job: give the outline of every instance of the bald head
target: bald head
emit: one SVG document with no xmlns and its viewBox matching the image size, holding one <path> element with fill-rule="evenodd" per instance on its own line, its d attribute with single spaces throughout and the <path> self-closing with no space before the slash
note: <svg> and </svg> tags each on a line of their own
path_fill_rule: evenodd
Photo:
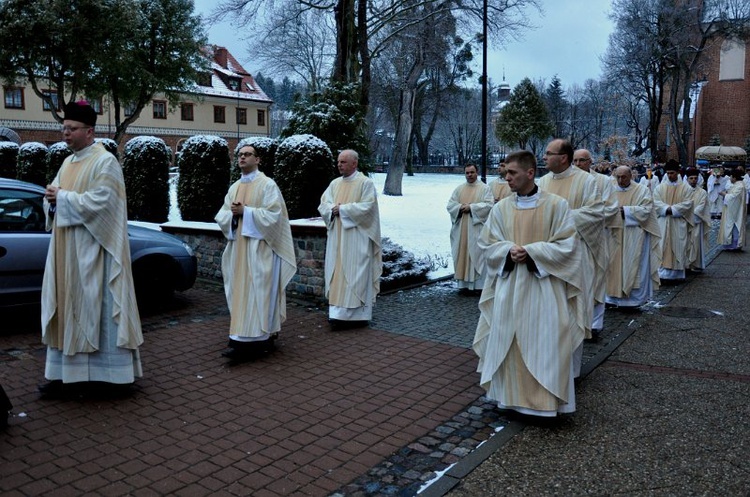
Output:
<svg viewBox="0 0 750 497">
<path fill-rule="evenodd" d="M 618 184 L 621 188 L 625 188 L 629 187 L 632 180 L 632 170 L 627 166 L 618 166 L 614 171 L 614 176 Z"/>
<path fill-rule="evenodd" d="M 590 172 L 592 162 L 592 158 L 590 152 L 586 149 L 579 149 L 574 152 L 573 157 L 573 164 L 579 168 L 587 172 Z"/>
</svg>

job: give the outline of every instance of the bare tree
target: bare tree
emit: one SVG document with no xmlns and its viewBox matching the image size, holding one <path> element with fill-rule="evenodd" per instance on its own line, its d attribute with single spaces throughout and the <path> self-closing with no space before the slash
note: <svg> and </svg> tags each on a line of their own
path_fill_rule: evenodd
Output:
<svg viewBox="0 0 750 497">
<path fill-rule="evenodd" d="M 658 135 L 663 115 L 667 113 L 681 163 L 686 164 L 688 159 L 687 148 L 690 132 L 691 87 L 700 78 L 703 55 L 712 38 L 718 35 L 732 35 L 747 29 L 747 20 L 750 16 L 750 4 L 745 0 L 689 0 L 677 2 L 670 0 L 614 0 L 612 6 L 615 31 L 610 37 L 610 43 L 604 60 L 609 78 L 638 89 L 635 100 L 631 102 L 633 110 L 637 109 L 640 100 L 647 106 L 649 113 L 648 125 L 642 128 L 647 132 L 648 147 L 654 159 L 663 159 L 658 141 Z"/>
<path fill-rule="evenodd" d="M 309 91 L 318 91 L 329 77 L 333 66 L 335 53 L 335 27 L 330 18 L 304 8 L 301 4 L 296 3 L 290 6 L 280 5 L 268 12 L 260 22 L 255 34 L 248 35 L 249 47 L 255 62 L 263 65 L 264 72 L 280 77 L 293 75 L 307 85 Z"/>
</svg>

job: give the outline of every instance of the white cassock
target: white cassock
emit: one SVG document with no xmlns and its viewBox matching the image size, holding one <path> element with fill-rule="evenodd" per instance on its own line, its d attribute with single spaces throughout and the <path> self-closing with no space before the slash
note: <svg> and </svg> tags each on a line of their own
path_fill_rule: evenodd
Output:
<svg viewBox="0 0 750 497">
<path fill-rule="evenodd" d="M 730 179 L 726 176 L 722 176 L 718 179 L 712 172 L 707 181 L 707 190 L 710 212 L 711 216 L 718 217 L 722 212 L 723 203 L 720 192 L 725 191 L 730 187 Z"/>
<path fill-rule="evenodd" d="M 723 198 L 723 208 L 721 222 L 717 240 L 724 250 L 736 250 L 740 249 L 744 246 L 746 217 L 747 212 L 745 203 L 746 191 L 743 181 L 737 179 L 729 188 L 726 194 Z"/>
<path fill-rule="evenodd" d="M 480 385 L 486 390 L 488 398 L 497 401 L 500 408 L 510 408 L 525 414 L 548 416 L 575 411 L 574 368 L 573 351 L 583 342 L 584 330 L 576 316 L 578 306 L 575 301 L 581 294 L 580 252 L 572 217 L 565 200 L 555 195 L 540 190 L 531 197 L 509 196 L 495 205 L 480 236 L 479 245 L 487 264 L 488 278 L 479 301 L 480 317 L 472 346 L 479 358 Z M 528 263 L 516 263 L 510 260 L 509 253 L 514 244 L 522 246 L 528 253 Z"/>
<path fill-rule="evenodd" d="M 488 186 L 491 188 L 495 203 L 512 194 L 512 192 L 507 182 L 504 178 L 498 177 L 491 181 Z"/>
</svg>

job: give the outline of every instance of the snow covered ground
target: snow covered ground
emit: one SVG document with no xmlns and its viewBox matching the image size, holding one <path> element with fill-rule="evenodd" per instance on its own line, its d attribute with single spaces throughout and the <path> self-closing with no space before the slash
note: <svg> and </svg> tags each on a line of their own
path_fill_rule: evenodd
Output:
<svg viewBox="0 0 750 497">
<path fill-rule="evenodd" d="M 381 236 L 390 238 L 394 242 L 419 257 L 429 257 L 436 261 L 442 262 L 448 267 L 431 272 L 430 277 L 434 278 L 453 273 L 449 234 L 450 230 L 450 218 L 445 207 L 455 187 L 465 181 L 463 175 L 426 173 L 403 177 L 402 196 L 387 196 L 382 194 L 386 173 L 376 173 L 371 176 L 377 188 L 381 220 Z M 172 205 L 170 209 L 169 222 L 181 220 L 176 204 L 176 176 L 172 176 L 171 181 L 170 196 Z"/>
</svg>

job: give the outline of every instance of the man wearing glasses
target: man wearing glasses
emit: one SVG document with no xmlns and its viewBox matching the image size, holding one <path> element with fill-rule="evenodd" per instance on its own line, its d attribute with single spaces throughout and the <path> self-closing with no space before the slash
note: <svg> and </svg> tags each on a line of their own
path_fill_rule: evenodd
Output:
<svg viewBox="0 0 750 497">
<path fill-rule="evenodd" d="M 605 309 L 606 287 L 606 278 L 612 254 L 615 249 L 616 242 L 612 235 L 610 228 L 616 223 L 619 212 L 619 205 L 613 184 L 610 177 L 591 170 L 592 160 L 591 153 L 586 149 L 579 149 L 574 152 L 573 162 L 576 167 L 587 173 L 595 180 L 598 192 L 601 197 L 603 206 L 604 224 L 602 228 L 601 243 L 601 252 L 596 254 L 594 284 L 594 299 L 592 325 L 592 339 L 596 340 L 603 329 Z"/>
<path fill-rule="evenodd" d="M 257 354 L 271 350 L 281 325 L 286 320 L 286 287 L 296 271 L 296 262 L 289 218 L 284 200 L 276 183 L 258 170 L 260 160 L 254 146 L 243 146 L 237 155 L 242 177 L 231 186 L 222 206 L 215 218 L 228 242 L 222 257 L 222 272 L 226 297 L 230 313 L 229 349 L 221 355 L 234 360 L 251 358 Z"/>
<path fill-rule="evenodd" d="M 50 396 L 65 393 L 71 383 L 95 389 L 105 386 L 110 393 L 113 385 L 127 386 L 143 375 L 138 348 L 143 341 L 132 276 L 127 227 L 127 211 L 125 187 L 121 168 L 115 157 L 93 139 L 97 114 L 87 102 L 68 103 L 64 108 L 63 139 L 74 153 L 65 159 L 53 182 L 47 186 L 45 196 L 46 228 L 52 232 L 42 287 L 42 340 L 47 346 L 45 377 L 51 382 L 40 387 L 42 394 Z"/>
<path fill-rule="evenodd" d="M 571 210 L 577 234 L 577 249 L 581 251 L 582 296 L 578 300 L 576 319 L 583 324 L 576 329 L 584 329 L 584 336 L 574 338 L 574 355 L 575 375 L 579 376 L 582 353 L 583 339 L 592 339 L 592 326 L 594 299 L 594 280 L 597 261 L 601 261 L 604 248 L 602 241 L 604 222 L 604 207 L 602 199 L 598 192 L 594 178 L 589 174 L 576 167 L 572 167 L 574 153 L 572 145 L 567 140 L 555 139 L 548 144 L 544 156 L 545 166 L 551 172 L 541 177 L 539 183 L 540 189 L 560 196 L 567 200 Z"/>
</svg>

